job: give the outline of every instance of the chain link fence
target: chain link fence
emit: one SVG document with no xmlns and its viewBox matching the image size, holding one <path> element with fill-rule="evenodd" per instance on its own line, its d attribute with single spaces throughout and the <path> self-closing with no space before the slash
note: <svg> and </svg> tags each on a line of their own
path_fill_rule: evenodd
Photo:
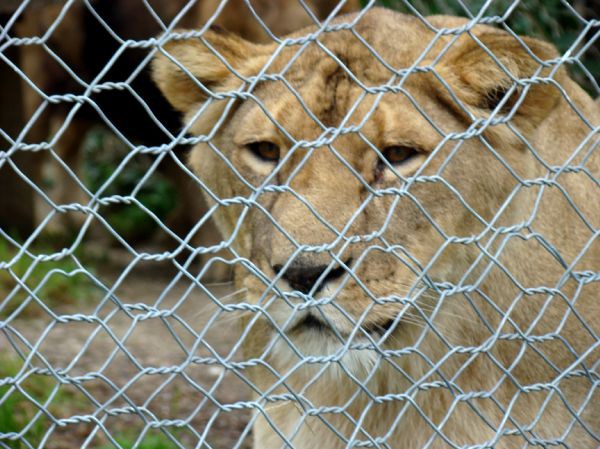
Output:
<svg viewBox="0 0 600 449">
<path fill-rule="evenodd" d="M 1 145 L 0 150 L 0 448 L 318 448 L 595 448 L 600 445 L 599 340 L 600 324 L 600 120 L 598 52 L 600 21 L 592 2 L 458 1 L 384 2 L 385 10 L 373 2 L 292 0 L 280 1 L 19 0 L 0 6 Z"/>
</svg>

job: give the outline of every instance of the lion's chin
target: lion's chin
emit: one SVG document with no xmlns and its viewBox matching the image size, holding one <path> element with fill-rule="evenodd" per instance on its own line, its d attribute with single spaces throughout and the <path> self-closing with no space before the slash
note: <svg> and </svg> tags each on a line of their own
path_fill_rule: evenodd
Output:
<svg viewBox="0 0 600 449">
<path fill-rule="evenodd" d="M 308 313 L 293 326 L 292 332 L 297 332 L 314 331 L 322 333 L 330 333 L 335 336 L 337 334 L 347 340 L 354 329 L 349 329 L 345 330 L 339 329 L 333 330 L 330 324 L 312 313 Z M 379 322 L 369 322 L 361 324 L 358 334 L 365 336 L 365 340 L 369 340 L 366 335 L 370 336 L 372 340 L 377 341 L 392 331 L 396 324 L 396 319 L 389 319 Z"/>
<path fill-rule="evenodd" d="M 350 337 L 350 333 L 333 329 L 330 325 L 312 314 L 308 314 L 299 320 L 285 332 L 285 338 L 279 334 L 274 335 L 271 355 L 270 359 L 276 364 L 279 371 L 289 373 L 302 373 L 310 378 L 322 376 L 332 376 L 338 379 L 347 378 L 349 374 L 359 379 L 365 379 L 371 376 L 380 361 L 380 356 L 377 349 L 394 325 L 394 320 L 376 325 L 364 326 Z"/>
</svg>

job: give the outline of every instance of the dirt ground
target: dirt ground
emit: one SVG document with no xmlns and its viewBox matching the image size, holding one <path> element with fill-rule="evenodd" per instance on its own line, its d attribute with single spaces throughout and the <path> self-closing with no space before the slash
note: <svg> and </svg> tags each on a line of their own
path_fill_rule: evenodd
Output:
<svg viewBox="0 0 600 449">
<path fill-rule="evenodd" d="M 32 345 L 39 345 L 35 352 L 63 375 L 76 379 L 77 387 L 72 384 L 62 384 L 63 397 L 73 398 L 58 407 L 49 407 L 54 418 L 70 420 L 70 424 L 53 428 L 44 447 L 66 449 L 84 447 L 110 447 L 110 437 L 124 434 L 137 436 L 147 422 L 152 422 L 148 434 L 163 433 L 155 427 L 168 430 L 179 443 L 164 447 L 190 447 L 224 449 L 249 447 L 251 435 L 246 429 L 251 411 L 238 402 L 251 398 L 251 389 L 241 378 L 245 373 L 223 367 L 226 362 L 241 359 L 240 350 L 235 348 L 239 334 L 235 313 L 221 311 L 209 294 L 226 303 L 236 303 L 241 297 L 233 293 L 232 284 L 211 285 L 205 291 L 167 262 L 146 262 L 132 263 L 132 256 L 122 252 L 98 269 L 95 275 L 112 291 L 112 295 L 96 295 L 93 300 L 84 300 L 56 309 L 57 320 L 44 313 L 40 318 L 20 319 L 11 322 L 11 333 L 19 333 Z M 43 367 L 43 360 L 37 356 L 32 360 L 35 367 Z M 9 347 L 6 340 L 0 340 L 0 346 Z"/>
</svg>

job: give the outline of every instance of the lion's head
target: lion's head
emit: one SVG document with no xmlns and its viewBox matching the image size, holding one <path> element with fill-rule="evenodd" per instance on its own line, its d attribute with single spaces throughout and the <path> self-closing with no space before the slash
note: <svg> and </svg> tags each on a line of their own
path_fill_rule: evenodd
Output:
<svg viewBox="0 0 600 449">
<path fill-rule="evenodd" d="M 231 239 L 234 252 L 254 268 L 239 267 L 236 279 L 247 289 L 248 301 L 263 308 L 255 321 L 251 356 L 264 358 L 281 373 L 297 367 L 306 355 L 329 357 L 354 376 L 370 378 L 381 353 L 368 347 L 419 348 L 418 364 L 405 357 L 397 363 L 412 375 L 423 374 L 454 345 L 477 346 L 501 329 L 539 327 L 546 331 L 558 325 L 564 307 L 559 304 L 546 320 L 534 321 L 547 293 L 527 289 L 560 285 L 566 269 L 583 271 L 598 268 L 598 243 L 590 243 L 590 226 L 599 225 L 599 207 L 578 200 L 595 187 L 590 177 L 572 172 L 560 178 L 561 188 L 553 188 L 555 169 L 570 161 L 598 171 L 598 157 L 586 153 L 590 128 L 578 115 L 578 111 L 596 117 L 592 102 L 567 76 L 552 45 L 530 38 L 520 38 L 491 27 L 477 25 L 467 33 L 439 31 L 467 26 L 467 20 L 447 17 L 430 17 L 427 25 L 416 18 L 376 9 L 336 21 L 353 25 L 313 36 L 310 30 L 294 35 L 283 45 L 255 45 L 228 34 L 210 31 L 198 39 L 170 39 L 154 62 L 154 78 L 170 102 L 185 114 L 185 131 L 205 138 L 192 151 L 190 163 L 216 207 L 214 215 L 226 241 Z M 504 348 L 493 348 L 508 365 L 518 351 L 507 342 Z M 532 369 L 516 367 L 515 376 L 530 377 Z M 449 363 L 442 369 L 456 372 L 462 364 Z M 493 374 L 478 385 L 493 385 Z M 520 302 L 524 290 L 530 299 Z"/>
</svg>

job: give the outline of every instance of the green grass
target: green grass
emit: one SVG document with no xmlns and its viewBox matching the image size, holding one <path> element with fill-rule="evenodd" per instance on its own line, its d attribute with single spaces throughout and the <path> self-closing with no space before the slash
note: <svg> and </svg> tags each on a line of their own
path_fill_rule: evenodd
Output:
<svg viewBox="0 0 600 449">
<path fill-rule="evenodd" d="M 32 374 L 30 369 L 20 374 L 23 366 L 23 359 L 0 352 L 0 383 L 8 379 L 20 377 L 18 390 L 7 384 L 0 386 L 0 433 L 20 433 L 30 424 L 21 439 L 12 440 L 4 439 L 0 440 L 9 449 L 25 449 L 29 446 L 38 447 L 46 435 L 52 421 L 44 415 L 36 416 L 39 410 L 37 403 L 45 407 L 48 412 L 56 418 L 64 418 L 79 414 L 88 414 L 94 410 L 94 405 L 78 390 L 71 386 L 62 386 L 55 392 L 58 382 L 51 376 L 43 374 Z M 115 431 L 112 435 L 119 446 L 115 446 L 112 442 L 92 443 L 91 449 L 133 449 L 135 444 L 136 449 L 174 449 L 178 447 L 168 437 L 158 430 L 151 430 L 145 434 L 142 440 L 136 445 L 141 429 L 136 433 L 132 428 L 125 431 Z M 55 428 L 45 447 L 63 449 L 64 435 L 60 433 L 73 431 L 68 428 Z M 89 424 L 88 430 L 70 442 L 71 447 L 79 437 L 83 440 L 94 424 Z M 101 438 L 106 442 L 106 437 Z"/>
<path fill-rule="evenodd" d="M 144 437 L 135 448 L 138 449 L 173 449 L 178 448 L 167 436 L 161 433 L 154 433 L 152 434 L 146 434 Z M 130 433 L 119 433 L 113 437 L 120 447 L 122 449 L 133 449 L 138 437 Z M 113 445 L 112 442 L 101 446 L 97 449 L 118 449 L 118 446 Z"/>
<path fill-rule="evenodd" d="M 37 261 L 35 257 L 56 253 L 56 249 L 45 245 L 38 245 L 28 249 L 30 254 L 25 253 L 19 254 L 19 248 L 14 246 L 6 240 L 0 238 L 0 263 L 6 263 L 10 265 L 0 269 L 0 319 L 5 319 L 26 301 L 30 301 L 19 313 L 19 317 L 30 317 L 35 316 L 43 312 L 43 308 L 32 298 L 30 292 L 34 292 L 36 296 L 50 309 L 63 304 L 72 304 L 83 299 L 88 299 L 96 294 L 98 290 L 86 274 L 78 271 L 77 259 L 80 255 L 80 250 L 73 256 L 69 255 L 60 257 L 55 260 L 43 261 Z"/>
<path fill-rule="evenodd" d="M 0 387 L 0 433 L 20 433 L 35 418 L 39 408 L 27 395 L 40 404 L 46 403 L 55 390 L 57 383 L 52 377 L 40 374 L 30 374 L 19 383 L 20 391 L 7 384 Z M 53 396 L 47 408 L 51 414 L 60 416 L 65 408 L 72 408 L 78 406 L 78 400 L 72 393 L 59 389 Z M 50 425 L 50 421 L 42 414 L 34 420 L 23 437 L 32 447 L 37 447 L 41 441 Z M 10 357 L 5 354 L 0 354 L 0 381 L 17 376 L 23 367 L 23 361 L 15 357 Z M 28 446 L 21 440 L 3 440 L 2 442 L 12 449 L 23 449 Z"/>
</svg>

